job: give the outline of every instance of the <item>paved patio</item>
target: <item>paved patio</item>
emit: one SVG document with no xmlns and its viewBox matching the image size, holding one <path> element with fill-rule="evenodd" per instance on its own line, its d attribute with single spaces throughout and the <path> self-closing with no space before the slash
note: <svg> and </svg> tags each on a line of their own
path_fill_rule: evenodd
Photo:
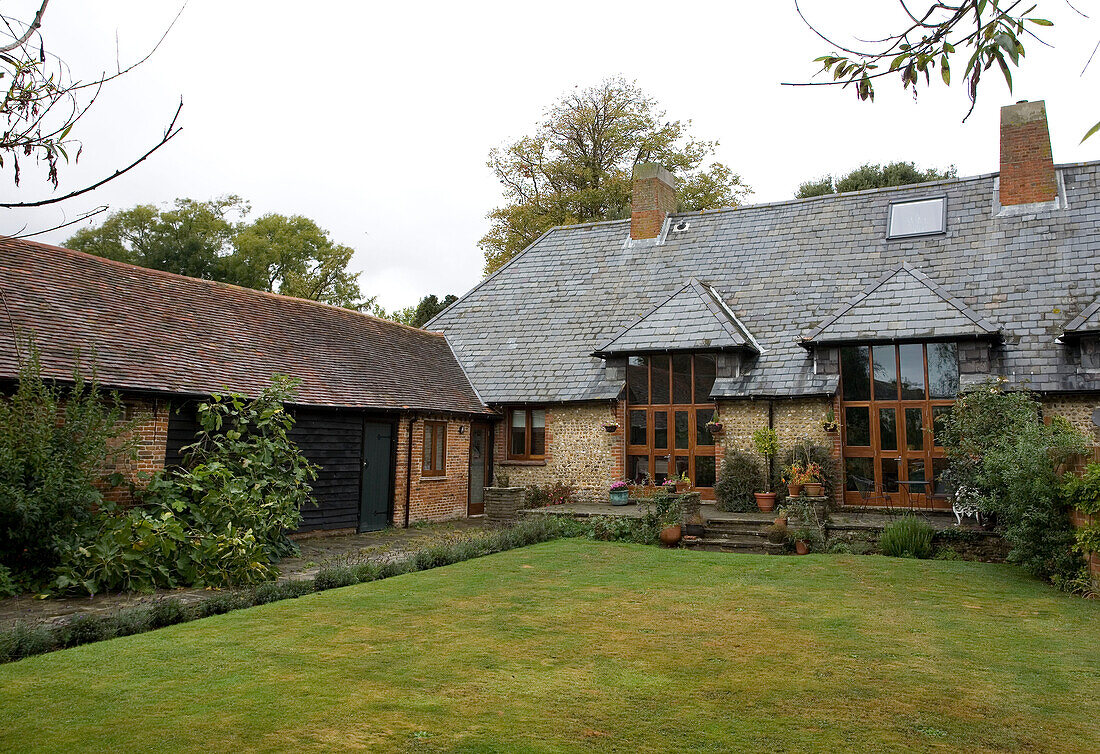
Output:
<svg viewBox="0 0 1100 754">
<path fill-rule="evenodd" d="M 428 545 L 465 537 L 486 527 L 486 518 L 474 518 L 412 527 L 408 529 L 390 528 L 374 532 L 335 536 L 314 536 L 298 540 L 300 556 L 279 561 L 280 582 L 312 579 L 321 568 L 334 565 L 355 564 L 370 561 L 384 562 L 394 560 Z M 106 613 L 148 603 L 158 598 L 171 596 L 187 603 L 201 601 L 217 591 L 208 589 L 161 590 L 148 594 L 103 594 L 92 597 L 73 597 L 38 599 L 28 595 L 0 600 L 0 629 L 18 622 L 31 623 L 58 623 L 80 613 Z"/>
</svg>

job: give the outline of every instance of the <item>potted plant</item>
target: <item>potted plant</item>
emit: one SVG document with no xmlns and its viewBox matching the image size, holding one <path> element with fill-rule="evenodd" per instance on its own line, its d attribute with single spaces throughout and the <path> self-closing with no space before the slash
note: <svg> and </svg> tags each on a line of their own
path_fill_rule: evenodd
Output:
<svg viewBox="0 0 1100 754">
<path fill-rule="evenodd" d="M 610 487 L 610 500 L 612 505 L 625 505 L 629 503 L 629 485 L 624 481 L 616 481 Z"/>
<path fill-rule="evenodd" d="M 787 524 L 777 522 L 767 528 L 765 532 L 767 542 L 764 549 L 770 554 L 779 554 L 785 551 L 789 538 L 789 533 Z"/>
<path fill-rule="evenodd" d="M 787 485 L 789 497 L 797 497 L 801 492 L 803 487 L 805 476 L 805 469 L 801 462 L 796 461 L 784 469 L 782 475 L 783 482 Z"/>
<path fill-rule="evenodd" d="M 778 453 L 778 435 L 774 429 L 767 427 L 761 427 L 754 432 L 752 438 L 755 448 L 765 459 L 766 470 L 765 479 L 765 492 L 754 493 L 759 510 L 763 512 L 769 512 L 773 510 L 775 503 L 776 495 L 771 489 L 771 458 Z"/>
<path fill-rule="evenodd" d="M 776 517 L 773 522 L 777 526 L 781 525 L 785 527 L 788 525 L 789 513 L 786 507 L 782 506 L 776 509 Z"/>
<path fill-rule="evenodd" d="M 669 476 L 662 484 L 663 488 L 670 492 L 675 492 L 679 493 L 684 492 L 691 488 L 691 481 L 686 472 L 682 472 L 679 476 Z"/>
<path fill-rule="evenodd" d="M 717 410 L 712 413 L 712 418 L 707 422 L 705 426 L 708 432 L 712 435 L 716 435 L 721 434 L 723 427 Z"/>
<path fill-rule="evenodd" d="M 615 421 L 607 421 L 603 423 L 604 429 L 609 433 L 613 433 L 619 430 L 619 424 Z"/>
<path fill-rule="evenodd" d="M 811 538 L 808 533 L 800 529 L 795 532 L 792 536 L 794 543 L 796 555 L 807 555 L 810 551 L 810 546 Z"/>
<path fill-rule="evenodd" d="M 825 417 L 822 422 L 822 427 L 825 432 L 832 433 L 839 431 L 839 424 L 834 409 L 830 407 Z"/>
<path fill-rule="evenodd" d="M 804 488 L 807 496 L 812 497 L 821 497 L 824 493 L 824 471 L 818 463 L 812 462 L 805 467 Z"/>
</svg>

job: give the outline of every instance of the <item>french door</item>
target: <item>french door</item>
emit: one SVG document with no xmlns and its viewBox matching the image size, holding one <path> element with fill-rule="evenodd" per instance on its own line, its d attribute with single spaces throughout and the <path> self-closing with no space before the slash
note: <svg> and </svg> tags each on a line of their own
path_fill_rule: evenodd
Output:
<svg viewBox="0 0 1100 754">
<path fill-rule="evenodd" d="M 889 506 L 943 508 L 949 507 L 941 477 L 947 463 L 937 430 L 938 421 L 951 410 L 959 385 L 957 348 L 955 343 L 898 344 L 841 347 L 841 426 L 845 476 L 845 502 L 854 505 L 866 503 Z"/>
</svg>

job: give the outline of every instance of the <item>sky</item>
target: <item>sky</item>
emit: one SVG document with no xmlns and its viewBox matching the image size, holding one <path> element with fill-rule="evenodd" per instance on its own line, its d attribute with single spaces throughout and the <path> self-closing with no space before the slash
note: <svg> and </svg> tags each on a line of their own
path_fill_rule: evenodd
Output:
<svg viewBox="0 0 1100 754">
<path fill-rule="evenodd" d="M 389 310 L 414 305 L 425 294 L 463 293 L 480 281 L 483 261 L 477 242 L 490 226 L 485 213 L 501 203 L 501 190 L 486 162 L 488 150 L 534 131 L 545 109 L 563 94 L 618 74 L 635 81 L 658 100 L 671 119 L 691 120 L 692 135 L 719 142 L 717 156 L 754 188 L 751 203 L 789 199 L 803 180 L 847 171 L 867 162 L 914 161 L 922 167 L 956 166 L 961 176 L 997 171 L 999 107 L 1023 99 L 1046 99 L 1056 163 L 1100 159 L 1100 135 L 1079 145 L 1083 133 L 1100 118 L 1097 91 L 1100 61 L 1079 75 L 1100 36 L 1100 24 L 1075 14 L 1064 0 L 1039 0 L 1040 14 L 1056 22 L 1043 36 L 1053 49 L 1031 41 L 1025 66 L 1015 74 L 1013 92 L 991 74 L 968 121 L 961 122 L 969 105 L 962 87 L 925 89 L 916 101 L 895 82 L 882 82 L 873 105 L 835 87 L 788 87 L 783 82 L 808 81 L 816 69 L 811 59 L 833 51 L 798 18 L 793 0 L 705 2 L 513 2 L 420 3 L 250 0 L 190 0 L 155 54 L 139 68 L 108 85 L 72 135 L 84 144 L 79 163 L 62 167 L 61 195 L 126 165 L 158 140 L 182 96 L 181 134 L 130 173 L 82 197 L 42 210 L 2 210 L 0 233 L 47 229 L 103 204 L 115 211 L 146 203 L 169 205 L 177 196 L 202 200 L 233 193 L 250 200 L 254 217 L 267 212 L 307 215 L 356 252 L 352 262 L 364 292 Z M 44 19 L 44 44 L 82 79 L 143 56 L 184 5 L 170 0 L 51 0 Z M 846 42 L 896 29 L 897 7 L 879 0 L 801 0 L 802 11 L 827 34 Z M 16 189 L 8 171 L 0 179 L 3 201 L 36 200 L 56 193 L 31 169 Z M 3 12 L 30 19 L 38 2 L 10 0 Z M 103 216 L 38 238 L 60 244 L 77 228 L 101 222 Z"/>
</svg>

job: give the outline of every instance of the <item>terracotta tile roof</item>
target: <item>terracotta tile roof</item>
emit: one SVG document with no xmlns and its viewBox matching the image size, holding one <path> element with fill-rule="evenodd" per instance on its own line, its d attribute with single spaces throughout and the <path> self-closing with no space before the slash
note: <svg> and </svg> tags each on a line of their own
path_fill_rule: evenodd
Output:
<svg viewBox="0 0 1100 754">
<path fill-rule="evenodd" d="M 286 374 L 302 379 L 296 402 L 305 405 L 479 413 L 487 411 L 465 376 L 443 336 L 328 305 L 138 267 L 36 242 L 0 238 L 0 378 L 11 378 L 18 372 L 15 333 L 33 334 L 41 352 L 44 374 L 55 379 L 70 379 L 77 351 L 86 365 L 93 357 L 101 384 L 109 387 L 202 395 L 224 390 L 255 394 L 269 384 L 272 374 Z"/>
</svg>

